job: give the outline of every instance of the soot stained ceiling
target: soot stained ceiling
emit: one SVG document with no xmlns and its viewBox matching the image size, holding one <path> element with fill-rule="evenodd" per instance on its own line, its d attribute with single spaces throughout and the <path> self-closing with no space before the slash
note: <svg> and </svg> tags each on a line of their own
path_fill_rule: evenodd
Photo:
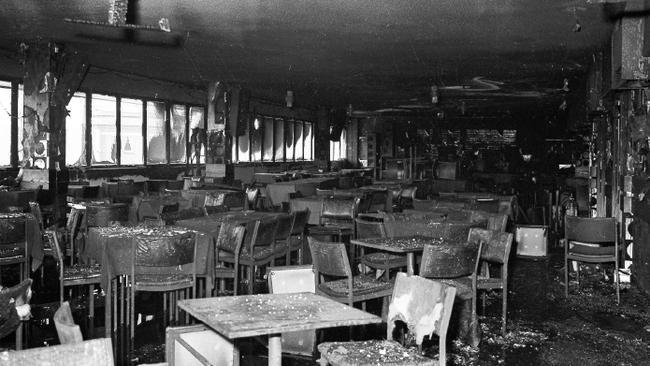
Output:
<svg viewBox="0 0 650 366">
<path fill-rule="evenodd" d="M 65 0 L 4 0 L 0 12 L 0 50 L 0 67 L 16 61 L 10 56 L 21 42 L 58 41 L 87 55 L 92 66 L 204 87 L 211 80 L 221 80 L 282 98 L 286 90 L 293 89 L 297 104 L 340 106 L 351 104 L 357 109 L 373 109 L 430 103 L 430 86 L 437 85 L 442 100 L 484 100 L 488 98 L 503 98 L 514 103 L 535 101 L 556 94 L 567 77 L 573 84 L 585 72 L 594 51 L 606 44 L 613 24 L 604 11 L 609 6 L 586 0 L 413 0 L 405 1 L 383 0 L 184 0 L 132 0 L 131 20 L 136 24 L 156 25 L 161 18 L 168 18 L 172 32 L 134 31 L 66 22 L 66 18 L 106 23 L 110 1 Z M 576 22 L 580 24 L 581 30 L 575 33 Z"/>
</svg>

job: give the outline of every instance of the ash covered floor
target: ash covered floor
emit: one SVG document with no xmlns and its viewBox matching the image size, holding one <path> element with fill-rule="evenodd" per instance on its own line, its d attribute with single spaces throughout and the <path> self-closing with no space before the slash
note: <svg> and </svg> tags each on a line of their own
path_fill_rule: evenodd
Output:
<svg viewBox="0 0 650 366">
<path fill-rule="evenodd" d="M 612 278 L 612 266 L 581 265 L 581 285 L 579 291 L 573 271 L 570 278 L 570 294 L 568 299 L 564 299 L 563 274 L 563 251 L 552 252 L 551 257 L 530 259 L 516 258 L 511 259 L 511 278 L 509 292 L 507 334 L 500 333 L 501 296 L 499 292 L 488 294 L 484 313 L 480 298 L 478 309 L 482 333 L 479 347 L 473 348 L 453 339 L 453 331 L 449 338 L 448 355 L 449 365 L 650 365 L 650 298 L 632 285 L 622 284 L 621 305 L 617 307 Z M 58 342 L 51 317 L 58 306 L 58 292 L 57 276 L 53 263 L 46 262 L 44 287 L 37 278 L 34 283 L 33 316 L 28 325 L 28 347 L 37 347 Z M 153 320 L 143 322 L 136 330 L 136 363 L 152 363 L 164 361 L 164 329 L 155 315 L 161 312 L 162 303 L 154 296 L 148 299 L 137 299 L 138 311 L 154 314 Z M 240 343 L 243 365 L 267 365 L 266 350 L 257 340 L 245 340 Z M 385 338 L 385 326 L 356 327 L 351 333 L 355 340 Z M 75 318 L 81 326 L 86 339 L 91 336 L 85 326 L 85 295 L 76 295 L 71 301 Z M 346 340 L 351 335 L 347 329 L 331 329 L 323 332 L 323 340 Z M 287 365 L 313 365 L 318 356 L 311 359 L 288 357 L 282 359 Z M 12 348 L 14 337 L 8 336 L 0 341 L 0 347 Z M 425 353 L 436 355 L 437 340 L 425 348 Z M 371 304 L 367 310 L 379 313 L 379 303 Z M 102 336 L 102 327 L 95 329 L 95 336 Z M 103 309 L 98 307 L 95 314 L 103 315 Z M 102 304 L 101 298 L 97 296 L 96 303 Z"/>
</svg>

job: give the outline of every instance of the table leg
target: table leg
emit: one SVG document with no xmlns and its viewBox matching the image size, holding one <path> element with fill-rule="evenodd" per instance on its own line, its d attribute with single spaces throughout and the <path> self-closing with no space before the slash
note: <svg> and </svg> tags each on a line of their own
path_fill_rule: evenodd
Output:
<svg viewBox="0 0 650 366">
<path fill-rule="evenodd" d="M 407 275 L 412 276 L 410 275 L 414 275 L 415 257 L 415 253 L 411 252 L 409 252 L 406 254 L 407 262 Z"/>
<path fill-rule="evenodd" d="M 282 353 L 281 334 L 271 334 L 268 338 L 268 366 L 281 366 L 282 362 Z"/>
</svg>

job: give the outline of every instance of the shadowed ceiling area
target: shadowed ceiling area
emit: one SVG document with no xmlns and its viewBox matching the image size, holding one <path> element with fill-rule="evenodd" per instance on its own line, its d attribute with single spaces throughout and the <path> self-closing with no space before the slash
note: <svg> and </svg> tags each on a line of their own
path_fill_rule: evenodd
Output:
<svg viewBox="0 0 650 366">
<path fill-rule="evenodd" d="M 130 20 L 135 24 L 156 26 L 161 18 L 168 18 L 172 32 L 121 29 L 65 22 L 64 19 L 107 22 L 109 1 L 68 0 L 64 1 L 22 0 L 4 0 L 0 12 L 0 23 L 4 25 L 0 37 L 0 65 L 6 71 L 15 67 L 18 44 L 39 39 L 58 41 L 89 56 L 91 66 L 187 84 L 203 88 L 213 79 L 236 84 L 282 99 L 287 90 L 294 90 L 297 105 L 353 105 L 355 109 L 375 109 L 430 104 L 430 87 L 437 84 L 442 100 L 480 100 L 497 97 L 515 103 L 538 100 L 557 93 L 566 77 L 573 82 L 585 72 L 594 51 L 606 44 L 612 26 L 604 10 L 612 5 L 595 4 L 591 1 L 489 0 L 438 0 L 434 1 L 348 0 L 273 1 L 253 0 L 224 1 L 206 0 L 131 0 Z M 580 32 L 575 31 L 576 23 L 580 25 Z"/>
</svg>

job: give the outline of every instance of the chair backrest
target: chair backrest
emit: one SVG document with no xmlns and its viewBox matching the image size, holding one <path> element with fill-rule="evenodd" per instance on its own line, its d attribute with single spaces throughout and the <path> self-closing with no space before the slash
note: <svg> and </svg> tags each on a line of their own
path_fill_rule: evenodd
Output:
<svg viewBox="0 0 650 366">
<path fill-rule="evenodd" d="M 292 235 L 302 235 L 305 231 L 309 219 L 310 213 L 308 208 L 303 210 L 293 211 L 295 216 L 293 225 L 292 230 Z"/>
<path fill-rule="evenodd" d="M 274 236 L 276 240 L 287 240 L 292 233 L 292 229 L 295 216 L 295 214 L 287 215 L 289 214 L 280 215 L 277 219 L 277 224 L 276 231 Z"/>
<path fill-rule="evenodd" d="M 161 215 L 174 213 L 179 211 L 180 203 L 177 202 L 173 203 L 161 204 L 159 214 Z"/>
<path fill-rule="evenodd" d="M 387 339 L 392 339 L 396 321 L 399 320 L 404 322 L 415 337 L 416 344 L 421 347 L 424 337 L 430 336 L 434 333 L 440 337 L 440 343 L 444 344 L 455 298 L 456 288 L 436 281 L 413 275 L 409 276 L 401 272 L 397 274 L 387 318 Z M 443 362 L 447 356 L 441 353 L 439 359 Z"/>
<path fill-rule="evenodd" d="M 154 231 L 151 235 L 147 234 L 139 234 L 134 237 L 133 253 L 134 263 L 136 267 L 176 267 L 195 262 L 196 250 L 196 234 L 191 232 L 176 232 L 164 233 L 160 231 Z"/>
<path fill-rule="evenodd" d="M 79 343 L 83 341 L 83 338 L 79 326 L 74 323 L 69 302 L 65 301 L 60 306 L 55 313 L 53 317 L 60 344 L 66 344 Z"/>
<path fill-rule="evenodd" d="M 446 245 L 425 245 L 422 256 L 420 268 L 420 276 L 430 278 L 457 278 L 476 274 L 482 243 L 451 243 Z"/>
<path fill-rule="evenodd" d="M 64 256 L 60 245 L 59 236 L 63 234 L 63 233 L 48 230 L 45 233 L 50 245 L 52 248 L 52 254 L 57 261 L 60 267 L 60 271 L 63 272 L 63 266 Z"/>
<path fill-rule="evenodd" d="M 575 241 L 591 243 L 613 243 L 618 245 L 617 225 L 616 218 L 610 217 L 586 218 L 571 216 L 565 216 L 565 238 L 569 241 Z"/>
<path fill-rule="evenodd" d="M 496 263 L 507 264 L 511 249 L 513 240 L 513 234 L 494 230 L 475 228 L 471 228 L 469 232 L 467 241 L 470 243 L 483 243 L 481 255 L 481 260 Z"/>
<path fill-rule="evenodd" d="M 352 272 L 346 249 L 344 243 L 333 243 L 320 241 L 311 237 L 308 237 L 308 242 L 312 258 L 312 261 L 317 278 L 321 275 L 335 276 L 338 277 L 352 277 Z"/>
<path fill-rule="evenodd" d="M 241 246 L 243 242 L 245 227 L 244 226 L 231 223 L 223 223 L 220 228 L 220 230 L 216 242 L 216 248 L 221 249 L 225 249 L 230 252 L 235 253 L 239 253 Z"/>
<path fill-rule="evenodd" d="M 44 221 L 40 207 L 40 203 L 33 201 L 31 201 L 27 204 L 29 204 L 30 212 L 34 217 L 42 234 L 44 231 Z"/>
<path fill-rule="evenodd" d="M 300 265 L 296 266 L 268 267 L 267 274 L 269 290 L 270 293 L 277 294 L 295 293 L 306 292 L 315 293 L 315 275 L 313 265 Z"/>
<path fill-rule="evenodd" d="M 246 226 L 246 231 L 244 239 L 244 244 L 252 254 L 254 246 L 269 246 L 274 244 L 276 230 L 278 223 L 278 219 L 265 219 L 263 220 L 258 220 L 253 222 L 249 222 Z"/>
<path fill-rule="evenodd" d="M 475 222 L 487 221 L 487 229 L 505 232 L 507 228 L 508 218 L 508 214 L 498 213 L 493 213 L 485 211 L 479 210 L 463 210 L 470 212 L 470 221 Z"/>
<path fill-rule="evenodd" d="M 411 186 L 404 188 L 400 193 L 400 198 L 405 198 L 413 200 L 415 199 L 416 192 L 417 190 L 417 186 Z"/>
<path fill-rule="evenodd" d="M 319 196 L 325 196 L 329 197 L 334 195 L 334 190 L 328 189 L 324 189 L 316 188 L 316 195 Z"/>
<path fill-rule="evenodd" d="M 360 200 L 359 198 L 349 199 L 344 199 L 326 198 L 323 202 L 322 210 L 321 214 L 321 218 L 341 220 L 348 220 L 352 221 L 355 217 L 357 208 Z"/>
<path fill-rule="evenodd" d="M 257 206 L 257 202 L 259 198 L 260 194 L 260 189 L 257 187 L 247 187 L 246 190 L 246 195 L 247 205 L 249 209 L 255 209 Z"/>
<path fill-rule="evenodd" d="M 361 218 L 356 218 L 355 221 L 357 238 L 371 238 L 386 237 L 386 231 L 383 222 L 379 221 L 371 221 L 365 220 Z"/>
</svg>

